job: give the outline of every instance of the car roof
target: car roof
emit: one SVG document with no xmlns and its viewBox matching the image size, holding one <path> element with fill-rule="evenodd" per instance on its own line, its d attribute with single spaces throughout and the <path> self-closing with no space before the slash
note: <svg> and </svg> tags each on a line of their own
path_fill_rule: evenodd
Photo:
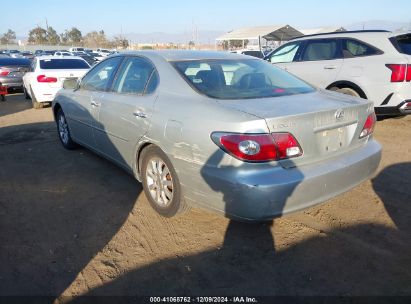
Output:
<svg viewBox="0 0 411 304">
<path fill-rule="evenodd" d="M 3 57 L 0 57 L 0 65 L 4 65 L 25 64 L 30 65 L 31 61 L 29 59 L 23 58 L 4 57 Z"/>
<path fill-rule="evenodd" d="M 58 57 L 53 55 L 47 55 L 45 56 L 38 56 L 37 59 L 42 60 L 66 60 L 79 59 L 84 60 L 81 57 L 77 56 Z"/>
<path fill-rule="evenodd" d="M 358 38 L 366 36 L 367 37 L 387 37 L 387 38 L 411 33 L 410 31 L 404 32 L 392 32 L 384 30 L 363 30 L 359 31 L 351 31 L 333 32 L 317 34 L 308 35 L 297 37 L 289 41 L 296 41 L 310 39 L 327 38 L 350 37 L 358 37 Z"/>
<path fill-rule="evenodd" d="M 161 50 L 157 51 L 149 50 L 147 51 L 141 51 L 125 52 L 114 55 L 114 56 L 135 55 L 141 55 L 149 58 L 152 57 L 160 57 L 168 61 L 202 60 L 207 59 L 218 59 L 222 60 L 227 59 L 239 59 L 244 60 L 246 57 L 243 55 L 221 51 L 202 51 L 180 50 Z"/>
</svg>

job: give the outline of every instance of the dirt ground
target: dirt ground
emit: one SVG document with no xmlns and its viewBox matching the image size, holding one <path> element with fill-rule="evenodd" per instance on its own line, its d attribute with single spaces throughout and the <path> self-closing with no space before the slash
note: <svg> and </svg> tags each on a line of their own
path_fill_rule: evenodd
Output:
<svg viewBox="0 0 411 304">
<path fill-rule="evenodd" d="M 375 178 L 322 205 L 263 224 L 248 224 L 233 222 L 223 217 L 203 210 L 193 209 L 184 215 L 170 219 L 162 218 L 151 209 L 139 183 L 126 173 L 109 162 L 83 148 L 72 151 L 64 150 L 58 140 L 50 108 L 34 110 L 22 95 L 15 95 L 0 103 L 0 295 L 48 295 L 58 298 L 56 302 L 66 302 L 78 295 L 335 295 L 411 295 L 411 117 L 385 120 L 377 123 L 375 137 L 383 146 L 383 159 Z"/>
</svg>

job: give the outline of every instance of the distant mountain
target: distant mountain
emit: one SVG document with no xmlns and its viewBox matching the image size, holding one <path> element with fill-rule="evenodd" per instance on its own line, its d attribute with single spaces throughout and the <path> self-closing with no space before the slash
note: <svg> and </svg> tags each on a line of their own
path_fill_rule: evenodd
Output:
<svg viewBox="0 0 411 304">
<path fill-rule="evenodd" d="M 382 20 L 372 20 L 368 21 L 360 22 L 344 26 L 347 30 L 385 30 L 393 31 L 402 30 L 411 30 L 411 21 L 410 23 L 402 22 L 397 22 Z"/>
<path fill-rule="evenodd" d="M 216 38 L 224 33 L 223 31 L 198 31 L 197 35 L 194 36 L 192 32 L 170 33 L 161 32 L 143 33 L 130 33 L 122 34 L 125 38 L 132 41 L 132 43 L 175 43 L 188 44 L 189 41 L 194 40 L 194 42 L 201 44 L 214 44 Z M 197 36 L 197 38 L 193 37 Z"/>
</svg>

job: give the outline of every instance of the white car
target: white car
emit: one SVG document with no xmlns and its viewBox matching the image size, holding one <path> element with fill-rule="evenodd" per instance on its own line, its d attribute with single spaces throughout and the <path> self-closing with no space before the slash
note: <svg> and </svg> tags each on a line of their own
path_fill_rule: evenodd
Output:
<svg viewBox="0 0 411 304">
<path fill-rule="evenodd" d="M 100 48 L 95 51 L 101 55 L 101 56 L 106 57 L 110 55 L 111 53 L 111 51 L 106 49 L 100 49 Z"/>
<path fill-rule="evenodd" d="M 387 115 L 398 115 L 411 114 L 411 33 L 394 33 L 386 31 L 371 31 L 354 31 L 309 35 L 294 39 L 271 52 L 265 59 L 274 64 L 318 87 L 368 99 L 374 102 L 376 114 L 380 116 Z"/>
<path fill-rule="evenodd" d="M 54 53 L 54 56 L 71 56 L 73 55 L 69 52 L 65 51 L 58 51 Z"/>
<path fill-rule="evenodd" d="M 86 49 L 82 47 L 71 47 L 73 48 L 69 48 L 69 52 L 83 52 L 84 52 L 84 54 Z"/>
<path fill-rule="evenodd" d="M 45 103 L 51 103 L 53 100 L 56 94 L 61 88 L 64 80 L 70 78 L 80 78 L 90 69 L 90 65 L 83 59 L 79 57 L 73 56 L 55 57 L 57 56 L 41 56 L 33 59 L 30 69 L 23 77 L 23 87 L 26 99 L 31 99 L 34 108 L 42 108 Z"/>
</svg>

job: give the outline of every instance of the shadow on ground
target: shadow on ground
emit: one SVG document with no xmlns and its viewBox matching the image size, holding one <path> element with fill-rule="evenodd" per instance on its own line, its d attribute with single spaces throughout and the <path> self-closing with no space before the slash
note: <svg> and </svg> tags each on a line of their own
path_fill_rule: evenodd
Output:
<svg viewBox="0 0 411 304">
<path fill-rule="evenodd" d="M 6 97 L 6 101 L 0 101 L 0 117 L 7 115 L 9 115 L 23 111 L 32 108 L 32 104 L 30 99 L 28 102 L 21 102 L 21 100 L 25 97 L 21 94 L 13 94 L 11 95 L 7 95 Z"/>
<path fill-rule="evenodd" d="M 58 139 L 54 123 L 50 122 L 0 128 L 0 291 L 0 295 L 60 295 L 73 281 L 79 273 L 90 261 L 111 239 L 115 235 L 126 220 L 136 201 L 139 194 L 142 190 L 140 185 L 134 178 L 110 163 L 84 149 L 69 151 L 63 149 Z"/>
<path fill-rule="evenodd" d="M 411 227 L 410 223 L 411 213 L 411 181 L 396 180 L 396 172 L 406 172 L 411 177 L 411 163 L 403 163 L 388 167 L 372 180 L 373 187 L 383 202 L 398 229 L 376 224 L 363 224 L 341 229 L 336 229 L 287 247 L 276 252 L 269 223 L 259 224 L 248 224 L 231 221 L 228 227 L 222 247 L 190 256 L 163 260 L 129 272 L 112 282 L 90 291 L 88 295 L 254 295 L 337 295 L 341 296 L 362 295 L 411 295 Z"/>
</svg>

